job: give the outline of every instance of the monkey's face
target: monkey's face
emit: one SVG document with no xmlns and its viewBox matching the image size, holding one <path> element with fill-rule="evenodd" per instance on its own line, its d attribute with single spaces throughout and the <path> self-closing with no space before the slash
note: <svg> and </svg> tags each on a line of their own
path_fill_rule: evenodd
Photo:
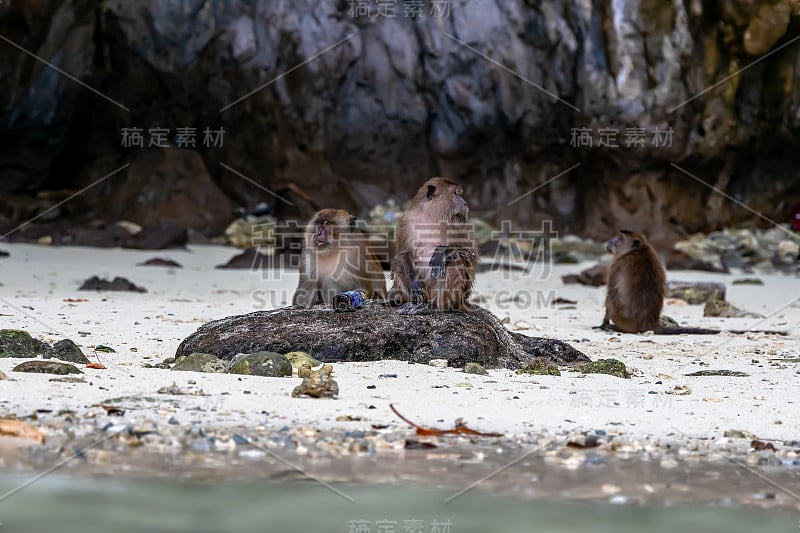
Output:
<svg viewBox="0 0 800 533">
<path fill-rule="evenodd" d="M 469 211 L 469 207 L 463 196 L 463 189 L 456 184 L 443 178 L 431 178 L 419 191 L 418 198 L 422 203 L 424 209 L 431 218 L 443 222 L 466 222 Z"/>
<path fill-rule="evenodd" d="M 317 213 L 313 218 L 306 231 L 307 245 L 310 247 L 321 250 L 329 249 L 335 246 L 341 233 L 348 231 L 351 225 L 351 219 L 350 214 L 342 210 L 326 209 Z"/>
<path fill-rule="evenodd" d="M 640 233 L 627 230 L 619 230 L 618 235 L 609 241 L 608 242 L 606 248 L 608 252 L 616 256 L 622 255 L 636 249 L 640 248 L 645 239 Z"/>
</svg>

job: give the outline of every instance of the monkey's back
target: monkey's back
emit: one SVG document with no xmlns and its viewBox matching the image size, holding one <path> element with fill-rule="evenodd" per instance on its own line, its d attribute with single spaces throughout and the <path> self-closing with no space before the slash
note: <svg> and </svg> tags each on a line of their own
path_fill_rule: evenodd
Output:
<svg viewBox="0 0 800 533">
<path fill-rule="evenodd" d="M 657 256 L 651 246 L 631 251 L 615 259 L 609 269 L 606 305 L 609 316 L 618 330 L 625 332 L 632 333 L 658 329 L 665 290 L 665 272 Z"/>
</svg>

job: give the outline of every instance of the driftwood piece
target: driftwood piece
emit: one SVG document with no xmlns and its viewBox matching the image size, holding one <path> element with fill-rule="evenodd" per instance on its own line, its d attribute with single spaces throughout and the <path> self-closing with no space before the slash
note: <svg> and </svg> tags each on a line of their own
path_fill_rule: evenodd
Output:
<svg viewBox="0 0 800 533">
<path fill-rule="evenodd" d="M 450 367 L 460 367 L 469 362 L 476 362 L 486 367 L 500 367 L 516 369 L 538 357 L 543 357 L 555 364 L 566 365 L 588 362 L 588 357 L 560 340 L 529 337 L 508 331 L 493 314 L 482 308 L 466 313 L 439 313 L 424 315 L 400 315 L 383 302 L 369 301 L 366 306 L 354 312 L 334 312 L 330 306 L 318 306 L 308 309 L 292 307 L 226 318 L 205 324 L 181 343 L 175 356 L 187 355 L 197 352 L 210 354 L 229 360 L 239 353 L 270 351 L 281 353 L 303 351 L 324 362 L 355 361 L 370 361 L 390 359 L 427 363 L 432 359 L 446 359 Z"/>
</svg>

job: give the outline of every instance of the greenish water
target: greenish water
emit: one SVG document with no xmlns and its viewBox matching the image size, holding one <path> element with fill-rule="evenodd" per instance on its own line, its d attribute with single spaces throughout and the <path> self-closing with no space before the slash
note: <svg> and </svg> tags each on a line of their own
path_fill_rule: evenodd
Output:
<svg viewBox="0 0 800 533">
<path fill-rule="evenodd" d="M 408 488 L 337 485 L 343 496 L 316 484 L 232 483 L 209 484 L 124 480 L 120 481 L 49 476 L 0 501 L 0 532 L 24 533 L 31 532 L 88 533 L 97 532 L 130 533 L 157 532 L 345 532 L 372 533 L 583 532 L 648 533 L 721 532 L 797 533 L 799 516 L 785 512 L 723 507 L 655 507 L 586 503 L 559 503 L 498 498 L 476 491 L 469 492 L 445 504 L 452 491 Z M 31 477 L 3 476 L 0 480 L 0 494 L 5 494 Z"/>
</svg>

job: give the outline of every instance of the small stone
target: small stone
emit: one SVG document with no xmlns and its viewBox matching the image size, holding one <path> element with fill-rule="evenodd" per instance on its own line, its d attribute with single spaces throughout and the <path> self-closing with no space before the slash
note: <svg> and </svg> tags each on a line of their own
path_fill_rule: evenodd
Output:
<svg viewBox="0 0 800 533">
<path fill-rule="evenodd" d="M 488 375 L 488 371 L 484 367 L 478 363 L 470 362 L 465 364 L 463 371 L 464 373 L 480 375 Z"/>
<path fill-rule="evenodd" d="M 146 293 L 147 290 L 138 286 L 126 279 L 121 277 L 115 277 L 111 282 L 105 279 L 101 279 L 97 276 L 94 276 L 86 280 L 85 280 L 78 290 L 83 291 L 118 291 L 131 292 Z"/>
<path fill-rule="evenodd" d="M 622 378 L 630 378 L 631 375 L 623 362 L 613 359 L 599 359 L 599 360 L 577 366 L 576 368 L 579 372 L 586 373 L 593 373 L 606 374 Z"/>
<path fill-rule="evenodd" d="M 800 243 L 790 240 L 781 240 L 778 244 L 777 250 L 779 255 L 783 258 L 787 257 L 797 259 L 800 255 Z"/>
<path fill-rule="evenodd" d="M 48 344 L 33 338 L 26 331 L 8 329 L 0 330 L 0 358 L 12 357 L 17 358 L 26 358 L 43 357 L 46 352 L 49 348 Z"/>
<path fill-rule="evenodd" d="M 690 395 L 692 392 L 688 386 L 684 385 L 675 385 L 673 389 L 665 391 L 665 394 L 678 395 L 682 396 L 685 395 Z"/>
<path fill-rule="evenodd" d="M 733 285 L 752 285 L 763 286 L 764 282 L 758 278 L 740 278 L 742 279 L 737 279 L 732 282 Z"/>
<path fill-rule="evenodd" d="M 429 361 L 429 365 L 436 368 L 446 368 L 447 366 L 447 360 L 445 359 L 432 359 Z"/>
<path fill-rule="evenodd" d="M 16 366 L 13 371 L 17 372 L 36 373 L 46 373 L 59 375 L 76 374 L 82 374 L 83 372 L 71 364 L 52 361 L 47 361 L 38 360 L 34 361 L 28 361 Z"/>
<path fill-rule="evenodd" d="M 178 395 L 186 395 L 190 394 L 189 391 L 178 386 L 174 381 L 171 385 L 162 387 L 157 390 L 157 394 Z"/>
<path fill-rule="evenodd" d="M 763 316 L 756 313 L 747 312 L 742 310 L 728 302 L 716 299 L 712 299 L 705 302 L 704 309 L 704 316 L 709 317 L 738 318 L 744 318 L 748 317 L 757 318 L 763 318 Z"/>
<path fill-rule="evenodd" d="M 8 378 L 6 374 L 1 371 L 0 372 L 0 380 L 7 380 Z"/>
<path fill-rule="evenodd" d="M 731 429 L 724 432 L 723 437 L 733 439 L 746 439 L 751 441 L 757 438 L 753 433 L 743 430 Z"/>
<path fill-rule="evenodd" d="M 678 322 L 674 319 L 666 315 L 662 315 L 659 319 L 659 323 L 661 327 L 667 328 L 674 327 L 679 327 Z"/>
<path fill-rule="evenodd" d="M 685 300 L 691 305 L 698 305 L 714 298 L 724 301 L 726 296 L 726 289 L 724 283 L 712 282 L 691 282 L 671 281 L 667 283 L 667 290 L 665 296 L 668 298 L 677 298 Z"/>
<path fill-rule="evenodd" d="M 696 377 L 718 376 L 731 377 L 746 377 L 750 376 L 747 373 L 739 371 L 723 370 L 702 370 L 687 374 L 685 376 Z"/>
<path fill-rule="evenodd" d="M 540 357 L 524 365 L 521 369 L 517 370 L 516 374 L 543 375 L 547 375 L 560 376 L 561 374 L 557 366 L 551 363 L 546 358 Z"/>
<path fill-rule="evenodd" d="M 360 422 L 365 421 L 367 420 L 363 417 L 356 415 L 342 415 L 335 418 L 336 422 Z"/>
<path fill-rule="evenodd" d="M 297 369 L 297 373 L 298 377 L 303 378 L 305 378 L 310 377 L 313 370 L 310 364 L 306 363 L 305 363 Z"/>
<path fill-rule="evenodd" d="M 180 356 L 176 358 L 174 366 L 172 368 L 173 371 L 189 371 L 209 373 L 224 373 L 227 371 L 228 363 L 210 354 L 194 353 L 187 356 Z"/>
<path fill-rule="evenodd" d="M 597 287 L 606 285 L 606 279 L 609 263 L 605 262 L 600 262 L 594 266 L 584 270 L 578 274 L 570 274 L 562 276 L 562 282 L 565 284 L 572 284 L 577 283 L 589 286 Z"/>
<path fill-rule="evenodd" d="M 291 363 L 288 358 L 284 355 L 273 352 L 262 351 L 251 354 L 238 354 L 234 359 L 228 373 L 247 375 L 252 375 L 270 377 L 292 377 L 292 368 Z"/>
<path fill-rule="evenodd" d="M 338 383 L 332 378 L 333 368 L 330 364 L 325 364 L 318 370 L 312 372 L 311 376 L 303 379 L 303 382 L 292 391 L 291 395 L 296 398 L 304 395 L 316 398 L 331 398 L 338 396 L 339 390 Z"/>
<path fill-rule="evenodd" d="M 137 266 L 152 266 L 174 268 L 184 268 L 180 264 L 174 261 L 169 259 L 159 258 L 153 258 L 141 263 L 137 264 Z"/>
<path fill-rule="evenodd" d="M 76 384 L 74 383 L 87 383 L 83 377 L 71 376 L 66 376 L 58 378 L 51 378 L 47 381 L 51 382 L 70 383 Z"/>
<path fill-rule="evenodd" d="M 88 359 L 81 350 L 72 340 L 66 339 L 56 343 L 45 352 L 44 359 L 58 359 L 64 361 L 80 364 L 88 364 L 89 360 Z"/>
<path fill-rule="evenodd" d="M 290 362 L 293 368 L 298 369 L 306 365 L 306 363 L 310 367 L 317 367 L 321 365 L 321 362 L 317 360 L 307 353 L 300 351 L 296 351 L 294 352 L 290 352 L 285 355 Z"/>
</svg>

